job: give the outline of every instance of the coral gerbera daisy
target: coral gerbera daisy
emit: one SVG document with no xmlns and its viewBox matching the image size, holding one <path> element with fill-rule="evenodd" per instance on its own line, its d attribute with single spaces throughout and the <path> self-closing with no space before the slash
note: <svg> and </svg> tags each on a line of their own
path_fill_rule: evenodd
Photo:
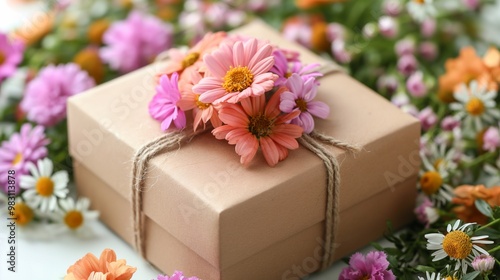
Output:
<svg viewBox="0 0 500 280">
<path fill-rule="evenodd" d="M 304 81 L 298 74 L 293 74 L 287 81 L 285 86 L 289 89 L 282 93 L 281 96 L 280 108 L 284 113 L 289 113 L 297 109 L 300 113 L 296 118 L 292 119 L 291 123 L 298 125 L 304 129 L 304 133 L 311 133 L 314 128 L 314 121 L 313 116 L 325 119 L 324 118 L 328 117 L 330 111 L 328 105 L 320 101 L 315 101 L 314 99 L 317 93 L 317 85 L 313 76 Z"/>
<path fill-rule="evenodd" d="M 226 124 L 214 129 L 212 132 L 217 139 L 226 139 L 230 145 L 236 145 L 235 149 L 237 154 L 241 156 L 241 164 L 248 164 L 254 157 L 260 147 L 267 162 L 270 166 L 274 166 L 280 161 L 285 159 L 288 155 L 288 149 L 298 149 L 298 143 L 296 139 L 302 135 L 303 129 L 296 125 L 287 123 L 301 113 L 297 110 L 287 114 L 281 114 L 279 107 L 280 94 L 286 89 L 281 87 L 271 98 L 266 105 L 265 95 L 243 99 L 240 104 L 225 103 L 219 112 L 220 119 Z"/>
<path fill-rule="evenodd" d="M 99 259 L 94 255 L 90 253 L 86 254 L 84 257 L 68 268 L 67 272 L 68 274 L 63 278 L 66 280 L 98 279 L 115 280 L 130 280 L 137 269 L 126 264 L 126 260 L 123 259 L 117 260 L 115 252 L 110 249 L 105 249 L 101 254 Z"/>
<path fill-rule="evenodd" d="M 40 207 L 40 212 L 55 211 L 57 203 L 57 198 L 65 198 L 68 192 L 67 185 L 69 180 L 67 172 L 63 170 L 57 172 L 53 174 L 53 164 L 51 160 L 47 158 L 38 161 L 36 166 L 32 163 L 28 163 L 28 169 L 30 170 L 31 176 L 27 175 L 20 177 L 20 187 L 27 190 L 22 195 L 23 197 L 31 207 L 36 208 Z"/>
<path fill-rule="evenodd" d="M 448 224 L 447 229 L 447 234 L 445 235 L 441 233 L 430 233 L 425 235 L 428 242 L 427 245 L 427 249 L 436 251 L 432 254 L 433 258 L 433 261 L 438 261 L 447 257 L 456 262 L 455 269 L 457 271 L 461 268 L 464 275 L 470 265 L 474 257 L 482 254 L 489 255 L 487 251 L 476 244 L 493 244 L 494 242 L 489 240 L 485 240 L 489 235 L 473 236 L 470 227 L 476 223 L 468 223 L 461 225 L 461 220 L 457 220 L 453 225 Z"/>
<path fill-rule="evenodd" d="M 274 87 L 274 81 L 279 77 L 275 74 L 268 71 L 274 66 L 273 47 L 269 44 L 264 44 L 255 38 L 244 42 L 238 41 L 232 44 L 223 43 L 219 49 L 210 54 L 205 55 L 204 62 L 210 74 L 208 77 L 204 77 L 198 84 L 193 87 L 194 92 L 200 94 L 200 102 L 217 104 L 223 102 L 236 103 L 245 98 L 252 96 L 259 96 L 270 90 Z"/>
<path fill-rule="evenodd" d="M 197 94 L 192 91 L 192 87 L 198 83 L 202 78 L 201 74 L 196 70 L 192 69 L 188 69 L 185 73 L 186 79 L 180 81 L 179 85 L 181 93 L 181 99 L 177 103 L 180 109 L 184 111 L 193 110 L 194 121 L 193 128 L 195 132 L 202 121 L 204 125 L 210 120 L 214 128 L 222 125 L 222 124 L 218 116 L 217 110 L 213 104 L 209 103 L 204 103 L 199 100 L 199 94 Z"/>
</svg>

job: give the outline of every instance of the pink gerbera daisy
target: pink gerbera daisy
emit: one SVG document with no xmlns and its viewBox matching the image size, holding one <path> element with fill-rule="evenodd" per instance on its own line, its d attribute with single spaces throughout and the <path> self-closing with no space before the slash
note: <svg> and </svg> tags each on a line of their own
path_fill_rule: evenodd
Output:
<svg viewBox="0 0 500 280">
<path fill-rule="evenodd" d="M 46 157 L 48 152 L 47 147 L 50 141 L 46 138 L 43 126 L 37 126 L 32 128 L 31 124 L 24 124 L 21 128 L 19 133 L 13 134 L 8 141 L 4 141 L 0 146 L 0 186 L 2 190 L 7 191 L 6 187 L 8 178 L 7 173 L 10 170 L 14 170 L 16 178 L 19 178 L 23 175 L 28 174 L 28 163 L 35 163 L 40 159 Z M 20 191 L 18 187 L 19 180 L 16 180 L 16 192 Z"/>
<path fill-rule="evenodd" d="M 177 105 L 177 103 L 181 98 L 178 86 L 178 75 L 175 71 L 170 78 L 166 75 L 161 76 L 159 85 L 156 88 L 156 93 L 149 105 L 149 111 L 151 116 L 155 119 L 161 122 L 161 129 L 164 131 L 168 129 L 173 121 L 176 127 L 180 129 L 186 127 L 186 120 L 185 113 Z"/>
<path fill-rule="evenodd" d="M 300 113 L 296 118 L 292 119 L 291 123 L 298 125 L 303 128 L 305 133 L 311 133 L 314 128 L 314 121 L 313 116 L 325 119 L 329 114 L 329 108 L 327 104 L 319 101 L 313 101 L 317 93 L 317 84 L 314 77 L 311 77 L 304 81 L 298 74 L 294 73 L 286 82 L 286 87 L 289 89 L 281 95 L 281 99 L 280 108 L 283 112 L 288 113 L 295 111 L 299 111 Z"/>
<path fill-rule="evenodd" d="M 260 147 L 267 162 L 270 166 L 274 166 L 280 161 L 284 160 L 288 155 L 288 149 L 298 149 L 298 143 L 296 139 L 302 135 L 303 129 L 296 125 L 286 123 L 298 115 L 300 111 L 294 111 L 288 114 L 281 114 L 279 107 L 279 101 L 281 93 L 286 89 L 281 87 L 271 98 L 266 105 L 265 95 L 247 98 L 242 100 L 240 104 L 225 103 L 219 112 L 219 116 L 225 125 L 215 128 L 212 132 L 217 139 L 226 139 L 230 145 L 236 145 L 235 149 L 237 154 L 241 156 L 240 162 L 246 165 L 251 162 Z"/>
<path fill-rule="evenodd" d="M 237 41 L 234 45 L 226 44 L 222 44 L 220 48 L 212 53 L 205 55 L 204 62 L 211 76 L 203 78 L 198 84 L 193 87 L 194 92 L 200 94 L 200 102 L 217 104 L 223 102 L 235 103 L 247 97 L 263 95 L 267 91 L 271 90 L 274 86 L 274 81 L 279 77 L 275 74 L 268 71 L 274 66 L 274 58 L 272 54 L 273 49 L 271 45 L 267 44 L 262 44 L 259 48 L 259 40 L 255 39 L 251 39 L 245 42 Z"/>
<path fill-rule="evenodd" d="M 218 113 L 215 107 L 210 103 L 204 103 L 199 100 L 199 94 L 197 94 L 192 91 L 192 87 L 196 84 L 202 79 L 202 75 L 196 70 L 192 68 L 186 70 L 185 75 L 186 79 L 179 83 L 181 94 L 181 99 L 177 103 L 180 109 L 184 111 L 193 110 L 194 121 L 193 128 L 195 132 L 202 120 L 205 125 L 210 120 L 214 128 L 222 125 L 222 124 L 218 116 Z"/>
<path fill-rule="evenodd" d="M 7 35 L 8 34 L 0 33 L 0 82 L 5 78 L 10 77 L 14 73 L 17 68 L 18 64 L 22 61 L 24 48 L 24 44 L 20 40 L 10 41 Z"/>
</svg>

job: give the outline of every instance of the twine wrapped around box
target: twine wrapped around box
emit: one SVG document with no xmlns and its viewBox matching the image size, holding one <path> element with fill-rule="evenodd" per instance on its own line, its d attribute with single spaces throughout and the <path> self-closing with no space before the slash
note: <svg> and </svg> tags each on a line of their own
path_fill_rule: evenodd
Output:
<svg viewBox="0 0 500 280">
<path fill-rule="evenodd" d="M 355 146 L 335 139 L 335 138 L 314 131 L 309 134 L 304 134 L 298 140 L 300 144 L 318 156 L 323 162 L 326 168 L 327 173 L 326 180 L 327 198 L 325 214 L 325 232 L 324 237 L 325 242 L 321 268 L 325 269 L 332 265 L 336 246 L 335 243 L 338 226 L 339 214 L 339 197 L 341 180 L 339 171 L 340 167 L 337 160 L 322 144 L 330 145 L 341 149 L 349 153 L 352 153 L 360 149 Z M 134 239 L 135 248 L 144 258 L 145 254 L 144 225 L 143 200 L 143 192 L 149 161 L 157 155 L 171 151 L 180 147 L 182 143 L 188 141 L 197 135 L 206 131 L 200 130 L 196 132 L 176 131 L 168 132 L 144 145 L 134 154 L 132 173 L 131 192 Z M 332 63 L 326 63 L 319 70 L 324 76 L 340 72 L 343 72 L 342 68 Z"/>
</svg>

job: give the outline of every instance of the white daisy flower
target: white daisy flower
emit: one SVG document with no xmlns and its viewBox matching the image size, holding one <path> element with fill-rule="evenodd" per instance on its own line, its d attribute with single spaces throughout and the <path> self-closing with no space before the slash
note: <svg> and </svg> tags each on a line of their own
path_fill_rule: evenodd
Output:
<svg viewBox="0 0 500 280">
<path fill-rule="evenodd" d="M 495 99 L 497 95 L 495 90 L 488 91 L 484 85 L 477 84 L 479 83 L 475 81 L 470 82 L 468 87 L 463 83 L 458 90 L 454 94 L 455 99 L 459 102 L 450 103 L 450 108 L 457 112 L 455 116 L 464 120 L 465 130 L 472 130 L 477 133 L 483 129 L 485 123 L 493 124 L 500 120 L 500 110 L 496 108 L 496 104 Z"/>
<path fill-rule="evenodd" d="M 427 247 L 428 250 L 436 250 L 432 253 L 433 261 L 438 261 L 448 257 L 453 261 L 456 261 L 455 267 L 455 271 L 462 269 L 462 273 L 465 274 L 474 257 L 482 254 L 489 255 L 487 251 L 476 244 L 493 244 L 494 242 L 489 240 L 485 240 L 489 235 L 475 236 L 471 236 L 470 227 L 476 223 L 468 223 L 460 225 L 462 221 L 458 220 L 452 225 L 448 223 L 447 230 L 448 233 L 446 235 L 439 233 L 431 233 L 424 235 L 428 242 Z"/>
<path fill-rule="evenodd" d="M 31 163 L 28 164 L 28 168 L 32 176 L 26 175 L 20 177 L 20 187 L 27 190 L 22 195 L 29 205 L 34 208 L 39 208 L 42 212 L 55 211 L 57 204 L 57 198 L 65 198 L 68 192 L 67 186 L 69 179 L 66 171 L 59 171 L 53 174 L 53 164 L 51 160 L 47 158 L 37 161 L 37 166 Z"/>
<path fill-rule="evenodd" d="M 453 194 L 453 188 L 448 184 L 449 178 L 449 173 L 445 167 L 447 165 L 438 162 L 436 166 L 430 163 L 426 156 L 421 152 L 422 165 L 423 164 L 420 174 L 419 189 L 424 193 L 438 206 L 446 203 L 452 200 Z"/>
<path fill-rule="evenodd" d="M 422 22 L 428 18 L 431 18 L 436 16 L 437 12 L 435 5 L 432 0 L 410 0 L 407 4 L 407 9 L 412 18 L 419 22 Z"/>
<path fill-rule="evenodd" d="M 86 198 L 79 198 L 76 202 L 73 198 L 69 197 L 68 198 L 59 200 L 61 208 L 54 212 L 52 216 L 58 225 L 57 232 L 71 231 L 74 232 L 82 237 L 86 237 L 91 235 L 91 230 L 88 226 L 89 222 L 97 219 L 99 215 L 98 211 L 89 210 L 90 201 Z"/>
<path fill-rule="evenodd" d="M 20 236 L 26 239 L 33 240 L 48 240 L 54 237 L 52 225 L 48 224 L 46 220 L 43 220 L 43 215 L 38 210 L 31 207 L 19 197 L 17 197 L 15 203 L 13 212 L 8 211 L 7 214 L 11 217 L 16 218 L 16 224 L 19 231 Z"/>
<path fill-rule="evenodd" d="M 426 276 L 425 278 L 423 277 L 418 276 L 418 279 L 421 280 L 443 280 L 447 278 L 441 277 L 440 273 L 437 273 L 437 274 L 434 272 L 431 274 L 428 273 L 430 272 L 426 272 Z"/>
</svg>

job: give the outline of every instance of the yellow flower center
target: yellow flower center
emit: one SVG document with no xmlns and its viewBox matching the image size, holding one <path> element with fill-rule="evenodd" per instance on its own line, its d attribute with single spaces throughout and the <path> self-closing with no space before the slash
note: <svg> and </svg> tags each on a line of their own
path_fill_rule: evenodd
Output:
<svg viewBox="0 0 500 280">
<path fill-rule="evenodd" d="M 443 248 L 447 255 L 453 258 L 458 259 L 465 259 L 471 252 L 473 247 L 470 236 L 468 236 L 465 232 L 459 231 L 452 231 L 445 236 L 443 242 Z"/>
<path fill-rule="evenodd" d="M 287 78 L 291 77 L 292 73 L 290 72 L 286 72 L 288 73 L 285 73 L 284 77 L 285 75 L 285 78 Z"/>
<path fill-rule="evenodd" d="M 50 177 L 40 177 L 36 183 L 36 189 L 39 195 L 41 196 L 48 197 L 52 195 L 54 190 L 54 184 Z"/>
<path fill-rule="evenodd" d="M 210 107 L 211 104 L 207 103 L 202 103 L 204 102 L 199 101 L 199 95 L 196 95 L 195 99 L 196 105 L 199 109 L 204 110 Z"/>
<path fill-rule="evenodd" d="M 6 56 L 1 50 L 0 53 L 0 65 L 1 65 L 5 62 L 6 58 Z"/>
<path fill-rule="evenodd" d="M 443 158 L 439 158 L 435 160 L 434 165 L 433 163 L 434 168 L 438 169 L 440 165 L 444 162 L 444 159 Z"/>
<path fill-rule="evenodd" d="M 101 20 L 94 21 L 89 27 L 87 31 L 87 36 L 90 42 L 91 42 L 97 45 L 101 45 L 102 43 L 102 39 L 104 34 L 108 29 L 111 24 L 110 20 L 105 19 L 101 19 Z"/>
<path fill-rule="evenodd" d="M 251 86 L 254 77 L 249 68 L 245 66 L 240 66 L 229 69 L 223 79 L 222 87 L 228 92 L 240 92 Z"/>
<path fill-rule="evenodd" d="M 485 107 L 483 102 L 478 98 L 475 97 L 471 99 L 470 100 L 466 105 L 466 109 L 469 114 L 473 116 L 478 116 L 483 114 L 485 110 Z"/>
<path fill-rule="evenodd" d="M 23 158 L 22 154 L 21 153 L 17 153 L 12 162 L 13 167 L 14 166 L 21 162 Z"/>
<path fill-rule="evenodd" d="M 300 111 L 303 112 L 307 111 L 307 102 L 302 99 L 300 99 L 300 98 L 296 100 L 296 104 Z"/>
<path fill-rule="evenodd" d="M 64 218 L 64 221 L 67 226 L 72 229 L 75 229 L 81 226 L 83 222 L 84 219 L 82 213 L 79 211 L 74 210 L 72 211 L 67 212 Z"/>
<path fill-rule="evenodd" d="M 269 120 L 265 115 L 260 114 L 258 115 L 250 118 L 248 129 L 250 133 L 251 133 L 258 139 L 261 137 L 265 137 L 271 134 L 273 125 L 273 121 Z"/>
<path fill-rule="evenodd" d="M 426 194 L 429 195 L 433 194 L 437 192 L 441 186 L 443 182 L 441 175 L 437 172 L 433 171 L 429 171 L 425 173 L 424 173 L 420 179 L 420 183 L 422 191 Z"/>
<path fill-rule="evenodd" d="M 33 219 L 34 215 L 33 210 L 28 206 L 25 203 L 19 202 L 14 205 L 14 206 L 13 216 L 12 217 L 16 219 L 16 224 L 23 226 L 27 224 Z"/>
<path fill-rule="evenodd" d="M 194 64 L 197 60 L 198 61 L 200 54 L 196 52 L 194 52 L 186 55 L 182 62 L 182 66 L 184 70 L 185 69 L 190 66 Z"/>
</svg>

